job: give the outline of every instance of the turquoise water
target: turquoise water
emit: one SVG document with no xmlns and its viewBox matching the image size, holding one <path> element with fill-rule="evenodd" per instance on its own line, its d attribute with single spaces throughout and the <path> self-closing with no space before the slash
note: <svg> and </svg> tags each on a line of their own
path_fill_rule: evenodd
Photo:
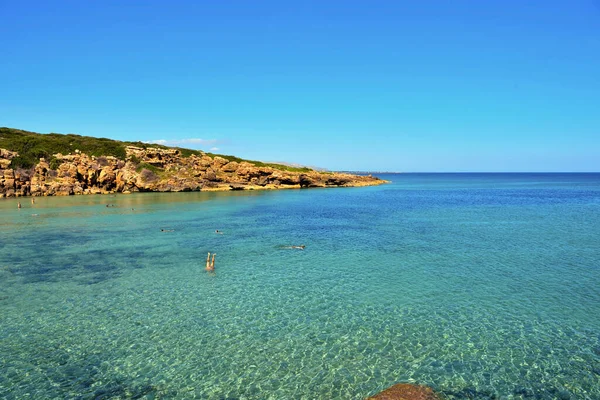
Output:
<svg viewBox="0 0 600 400">
<path fill-rule="evenodd" d="M 55 198 L 20 199 L 24 207 L 17 211 L 15 199 L 0 199 L 0 398 L 7 399 L 361 399 L 400 381 L 429 385 L 449 399 L 600 399 L 600 174 L 405 174 L 381 176 L 394 182 L 381 187 L 221 193 L 175 193 Z M 216 252 L 216 274 L 204 272 L 206 254 Z M 305 251 L 284 248 L 305 243 Z"/>
</svg>

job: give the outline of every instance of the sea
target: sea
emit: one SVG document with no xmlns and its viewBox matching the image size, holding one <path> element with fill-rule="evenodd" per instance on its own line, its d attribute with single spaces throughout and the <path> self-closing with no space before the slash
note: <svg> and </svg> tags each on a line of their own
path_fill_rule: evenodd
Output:
<svg viewBox="0 0 600 400">
<path fill-rule="evenodd" d="M 427 385 L 447 399 L 600 399 L 600 174 L 466 174 L 410 174 L 379 174 L 391 183 L 373 187 L 221 192 L 153 193 L 57 197 L 0 199 L 0 399 L 363 399 L 397 383 Z M 205 271 L 207 253 L 215 254 L 215 272 Z"/>
</svg>

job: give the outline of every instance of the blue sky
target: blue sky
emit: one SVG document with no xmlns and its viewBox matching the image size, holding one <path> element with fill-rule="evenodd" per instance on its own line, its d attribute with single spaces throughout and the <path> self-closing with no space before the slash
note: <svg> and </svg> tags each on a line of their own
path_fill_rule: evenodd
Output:
<svg viewBox="0 0 600 400">
<path fill-rule="evenodd" d="M 71 133 L 122 140 L 155 140 L 262 161 L 286 161 L 338 170 L 465 172 L 478 171 L 600 171 L 600 1 L 446 1 L 192 1 L 0 1 L 0 87 L 0 125 L 39 132 Z"/>
</svg>

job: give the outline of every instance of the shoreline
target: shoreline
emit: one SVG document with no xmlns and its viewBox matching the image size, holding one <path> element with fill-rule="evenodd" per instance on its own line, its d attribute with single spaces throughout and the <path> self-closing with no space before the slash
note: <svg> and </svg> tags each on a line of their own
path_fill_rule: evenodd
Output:
<svg viewBox="0 0 600 400">
<path fill-rule="evenodd" d="M 162 193 L 217 192 L 233 192 L 256 191 L 296 190 L 315 189 L 346 188 L 353 188 L 374 186 L 378 186 L 391 183 L 390 181 L 376 178 L 376 180 L 365 182 L 360 181 L 342 185 L 332 185 L 304 187 L 299 184 L 293 185 L 241 185 L 226 185 L 202 187 L 198 189 L 190 190 L 126 190 L 122 191 L 116 190 L 105 191 L 101 190 L 92 190 L 88 189 L 81 192 L 60 192 L 51 194 L 38 192 L 26 194 L 16 192 L 9 195 L 5 193 L 0 193 L 0 199 L 34 198 L 39 197 L 60 197 L 79 196 L 102 195 L 127 195 L 137 193 Z"/>
<path fill-rule="evenodd" d="M 350 187 L 376 186 L 390 182 L 371 175 L 358 175 L 340 172 L 322 172 L 313 170 L 277 168 L 273 166 L 257 165 L 247 161 L 237 161 L 218 156 L 210 156 L 206 154 L 185 156 L 177 149 L 143 148 L 132 146 L 125 146 L 126 155 L 123 159 L 112 156 L 94 156 L 78 151 L 65 155 L 59 153 L 52 155 L 51 159 L 40 158 L 33 166 L 26 168 L 11 167 L 12 160 L 20 155 L 16 152 L 0 148 L 0 198 L 59 196 L 145 192 L 166 192 L 272 190 L 305 188 Z"/>
</svg>

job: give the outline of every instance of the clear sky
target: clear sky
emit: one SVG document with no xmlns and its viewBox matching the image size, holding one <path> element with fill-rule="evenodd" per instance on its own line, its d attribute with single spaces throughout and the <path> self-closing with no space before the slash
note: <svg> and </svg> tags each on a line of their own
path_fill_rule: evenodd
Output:
<svg viewBox="0 0 600 400">
<path fill-rule="evenodd" d="M 25 1 L 0 0 L 0 125 L 38 132 L 71 133 L 122 140 L 159 141 L 261 161 L 284 161 L 339 170 L 454 172 L 478 171 L 600 171 L 600 0 L 486 1 L 482 0 L 356 1 L 208 1 L 111 1 Z"/>
</svg>

